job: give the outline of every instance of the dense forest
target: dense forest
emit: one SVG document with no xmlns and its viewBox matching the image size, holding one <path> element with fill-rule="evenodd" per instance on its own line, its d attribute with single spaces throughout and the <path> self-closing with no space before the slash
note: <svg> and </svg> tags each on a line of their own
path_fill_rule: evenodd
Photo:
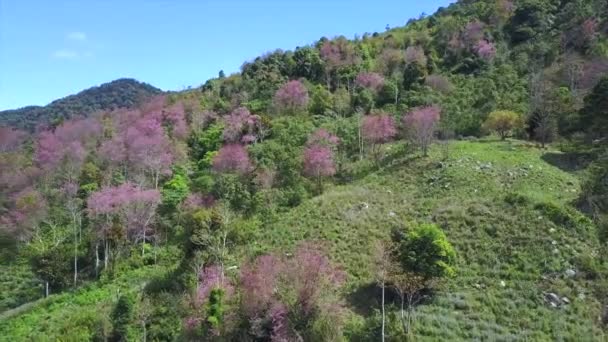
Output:
<svg viewBox="0 0 608 342">
<path fill-rule="evenodd" d="M 0 335 L 12 341 L 47 340 L 86 341 L 269 341 L 606 340 L 608 325 L 608 35 L 608 3 L 604 0 L 462 0 L 429 16 L 409 20 L 405 26 L 354 37 L 326 37 L 292 51 L 273 51 L 243 64 L 240 72 L 211 79 L 198 88 L 163 94 L 154 88 L 125 79 L 61 100 L 46 107 L 0 113 L 5 127 L 0 128 Z"/>
<path fill-rule="evenodd" d="M 56 125 L 65 120 L 80 117 L 87 117 L 98 112 L 109 111 L 121 108 L 134 108 L 151 97 L 161 94 L 161 90 L 144 83 L 131 79 L 119 79 L 99 86 L 90 88 L 79 93 L 55 101 L 45 106 L 30 106 L 13 110 L 0 111 L 0 125 L 31 131 L 50 125 Z"/>
</svg>

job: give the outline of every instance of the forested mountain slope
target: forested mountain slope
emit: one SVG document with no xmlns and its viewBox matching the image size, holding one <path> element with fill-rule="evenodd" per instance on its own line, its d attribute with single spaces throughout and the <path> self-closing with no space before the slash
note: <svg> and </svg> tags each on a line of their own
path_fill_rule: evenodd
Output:
<svg viewBox="0 0 608 342">
<path fill-rule="evenodd" d="M 147 84 L 139 82 L 133 79 L 119 79 L 83 91 L 52 102 L 45 106 L 30 106 L 19 109 L 0 111 L 0 125 L 29 130 L 33 130 L 38 125 L 42 125 L 76 117 L 85 117 L 97 112 L 114 110 L 120 108 L 133 108 L 150 98 L 161 93 L 161 90 Z"/>
<path fill-rule="evenodd" d="M 0 216 L 2 259 L 0 334 L 14 340 L 196 340 L 239 341 L 568 340 L 605 341 L 608 312 L 606 248 L 608 200 L 608 42 L 607 1 L 489 0 L 458 2 L 430 16 L 408 21 L 406 26 L 349 39 L 328 37 L 293 51 L 274 51 L 244 64 L 240 73 L 208 80 L 201 88 L 158 96 L 132 108 L 102 111 L 82 119 L 62 120 L 35 134 L 0 127 Z"/>
</svg>

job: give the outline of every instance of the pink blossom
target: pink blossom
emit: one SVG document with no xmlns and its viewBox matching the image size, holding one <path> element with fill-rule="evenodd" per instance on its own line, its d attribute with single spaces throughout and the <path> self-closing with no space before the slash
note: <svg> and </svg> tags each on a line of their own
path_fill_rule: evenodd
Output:
<svg viewBox="0 0 608 342">
<path fill-rule="evenodd" d="M 440 119 L 441 108 L 437 106 L 428 106 L 414 109 L 413 111 L 403 117 L 404 125 L 408 131 L 411 139 L 421 147 L 425 155 L 427 154 L 428 148 L 433 138 L 435 132 L 435 128 Z"/>
<path fill-rule="evenodd" d="M 333 154 L 330 148 L 325 146 L 314 145 L 306 148 L 304 151 L 304 169 L 303 171 L 306 176 L 319 178 L 322 177 L 326 177 L 334 175 L 336 171 L 333 159 Z"/>
<path fill-rule="evenodd" d="M 282 261 L 273 255 L 264 255 L 257 258 L 253 263 L 245 265 L 242 269 L 241 274 L 241 284 L 243 292 L 243 304 L 245 313 L 251 317 L 256 317 L 261 315 L 272 305 L 277 285 L 278 278 L 283 269 Z"/>
<path fill-rule="evenodd" d="M 308 146 L 316 145 L 327 146 L 334 146 L 339 144 L 340 139 L 326 130 L 322 128 L 320 128 L 310 135 L 307 142 Z"/>
<path fill-rule="evenodd" d="M 278 89 L 274 97 L 274 102 L 279 110 L 284 110 L 293 111 L 305 109 L 307 105 L 309 100 L 308 91 L 304 85 L 300 81 L 294 80 L 288 82 Z"/>
<path fill-rule="evenodd" d="M 354 82 L 361 87 L 369 89 L 376 92 L 380 90 L 380 89 L 384 84 L 385 80 L 380 74 L 371 72 L 365 72 L 359 74 Z"/>
<path fill-rule="evenodd" d="M 7 127 L 0 127 L 0 152 L 8 152 L 13 151 L 20 147 L 27 135 L 27 133 Z"/>
<path fill-rule="evenodd" d="M 240 174 L 245 174 L 251 171 L 252 167 L 248 153 L 245 147 L 239 144 L 229 144 L 223 146 L 213 160 L 213 169 L 217 172 L 234 172 Z"/>
<path fill-rule="evenodd" d="M 259 116 L 251 114 L 247 108 L 239 107 L 231 112 L 229 115 L 224 118 L 224 126 L 223 137 L 226 142 L 232 143 L 241 142 L 245 143 L 256 142 L 261 123 Z"/>
<path fill-rule="evenodd" d="M 496 48 L 494 44 L 484 39 L 477 42 L 477 43 L 474 48 L 475 51 L 479 57 L 483 59 L 488 61 L 493 59 L 496 55 Z"/>
<path fill-rule="evenodd" d="M 374 144 L 382 144 L 391 141 L 397 133 L 394 120 L 392 117 L 386 114 L 379 114 L 377 115 L 369 115 L 364 117 L 362 124 L 362 136 L 367 141 Z"/>
</svg>

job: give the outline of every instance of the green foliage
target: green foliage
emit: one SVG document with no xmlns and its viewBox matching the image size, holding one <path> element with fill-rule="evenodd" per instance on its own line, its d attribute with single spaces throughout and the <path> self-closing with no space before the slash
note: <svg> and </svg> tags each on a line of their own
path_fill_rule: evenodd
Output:
<svg viewBox="0 0 608 342">
<path fill-rule="evenodd" d="M 608 130 L 608 77 L 603 77 L 593 89 L 591 93 L 585 99 L 585 105 L 581 113 L 581 120 L 582 128 L 592 133 L 596 137 L 606 137 Z"/>
<path fill-rule="evenodd" d="M 450 277 L 455 276 L 455 252 L 452 246 L 447 239 L 445 233 L 436 225 L 423 223 L 411 228 L 402 236 L 397 236 L 396 241 L 398 245 L 398 259 L 405 271 L 414 273 L 428 279 Z"/>
<path fill-rule="evenodd" d="M 190 191 L 188 184 L 188 179 L 183 175 L 179 173 L 175 173 L 171 179 L 164 184 L 161 192 L 162 196 L 163 205 L 167 208 L 175 208 L 183 199 L 187 197 Z"/>
<path fill-rule="evenodd" d="M 225 307 L 224 306 L 224 298 L 225 294 L 223 289 L 215 288 L 210 292 L 208 301 L 206 309 L 206 319 L 211 329 L 219 332 L 223 324 Z"/>
<path fill-rule="evenodd" d="M 489 130 L 494 131 L 499 134 L 499 135 L 503 141 L 513 130 L 521 127 L 523 123 L 520 115 L 514 112 L 510 111 L 495 111 L 490 113 L 484 124 L 484 127 Z"/>
<path fill-rule="evenodd" d="M 220 148 L 222 143 L 223 125 L 219 123 L 216 123 L 201 131 L 193 133 L 189 140 L 189 146 L 193 159 L 198 160 L 199 169 L 210 168 L 212 160 L 215 154 Z"/>
<path fill-rule="evenodd" d="M 133 313 L 133 304 L 131 298 L 125 295 L 121 295 L 118 300 L 111 315 L 111 320 L 113 328 L 111 339 L 113 341 L 127 341 L 128 331 L 128 327 L 132 319 Z"/>
</svg>

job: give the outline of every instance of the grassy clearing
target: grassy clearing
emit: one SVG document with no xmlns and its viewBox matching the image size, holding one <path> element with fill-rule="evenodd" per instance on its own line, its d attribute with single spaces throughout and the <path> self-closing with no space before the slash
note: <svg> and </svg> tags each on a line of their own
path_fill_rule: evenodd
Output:
<svg viewBox="0 0 608 342">
<path fill-rule="evenodd" d="M 596 340 L 605 337 L 597 322 L 601 306 L 585 276 L 566 277 L 564 271 L 579 268 L 578 261 L 582 256 L 598 254 L 600 249 L 594 225 L 570 205 L 578 196 L 579 182 L 576 175 L 565 172 L 545 161 L 543 155 L 548 153 L 518 142 L 483 142 L 454 142 L 449 159 L 443 160 L 440 151 L 434 150 L 429 158 L 410 158 L 396 159 L 388 166 L 350 185 L 337 186 L 285 214 L 275 223 L 266 228 L 258 238 L 257 250 L 290 249 L 300 240 L 317 240 L 325 243 L 336 261 L 344 265 L 350 276 L 346 292 L 357 292 L 372 281 L 371 254 L 374 241 L 386 237 L 393 227 L 406 227 L 412 221 L 432 221 L 441 225 L 458 252 L 458 276 L 448 282 L 443 290 L 431 303 L 420 307 L 415 333 L 422 338 L 461 340 L 479 339 L 490 340 L 536 340 L 583 339 Z M 558 309 L 551 308 L 544 303 L 543 292 L 553 292 L 570 300 L 571 304 Z"/>
</svg>

